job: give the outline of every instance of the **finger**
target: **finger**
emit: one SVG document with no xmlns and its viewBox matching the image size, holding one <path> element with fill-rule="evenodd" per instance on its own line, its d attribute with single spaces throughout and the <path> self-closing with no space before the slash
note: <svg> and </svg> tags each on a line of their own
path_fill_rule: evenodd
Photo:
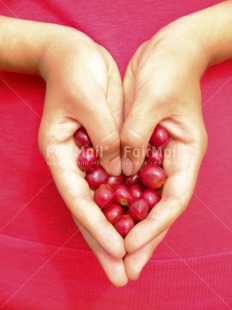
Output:
<svg viewBox="0 0 232 310">
<path fill-rule="evenodd" d="M 115 78 L 111 78 L 109 82 L 108 92 L 107 97 L 107 101 L 114 120 L 116 124 L 118 131 L 119 132 L 120 132 L 123 122 L 123 101 L 122 86 L 121 86 L 119 81 L 115 80 Z"/>
<path fill-rule="evenodd" d="M 119 130 L 110 110 L 105 94 L 99 90 L 96 90 L 86 97 L 84 94 L 82 98 L 83 102 L 82 104 L 83 108 L 76 113 L 74 112 L 76 119 L 84 126 L 88 133 L 94 146 L 98 151 L 102 164 L 109 174 L 114 175 L 119 175 L 121 171 L 120 145 Z"/>
<path fill-rule="evenodd" d="M 169 69 L 163 70 L 162 64 L 156 59 L 155 55 L 152 51 L 152 45 L 149 41 L 142 44 L 133 57 L 128 67 L 124 78 L 123 85 L 125 102 L 124 107 L 124 124 L 120 136 L 121 138 L 123 154 L 122 167 L 124 174 L 128 175 L 135 174 L 141 166 L 144 160 L 148 143 L 153 132 L 158 123 L 170 116 L 171 113 L 178 113 L 171 108 L 176 101 L 176 92 L 172 78 L 176 79 L 176 74 L 172 70 L 173 64 L 164 66 Z"/>
<path fill-rule="evenodd" d="M 125 254 L 123 240 L 120 235 L 116 232 L 114 228 L 105 218 L 99 207 L 94 203 L 89 187 L 83 177 L 78 175 L 78 170 L 75 166 L 71 167 L 55 167 L 54 169 L 50 167 L 57 187 L 59 191 L 65 202 L 74 216 L 79 220 L 80 224 L 84 226 L 93 236 L 105 250 L 115 257 L 123 257 Z"/>
<path fill-rule="evenodd" d="M 167 180 L 164 186 L 162 194 L 162 198 L 158 204 L 151 210 L 146 219 L 137 224 L 130 232 L 125 239 L 125 245 L 127 253 L 131 253 L 140 248 L 158 236 L 164 231 L 170 227 L 172 223 L 176 220 L 185 209 L 188 204 L 194 189 L 202 157 L 199 150 L 193 146 L 184 146 L 172 140 L 169 145 L 169 146 L 172 151 L 170 158 L 165 158 L 164 163 L 164 168 L 167 174 Z"/>
<path fill-rule="evenodd" d="M 166 230 L 156 238 L 151 241 L 147 244 L 141 248 L 132 253 L 125 256 L 124 261 L 126 268 L 127 275 L 129 280 L 137 280 L 141 273 L 143 269 L 148 262 L 152 256 L 154 251 L 167 234 L 168 230 Z"/>
<path fill-rule="evenodd" d="M 151 136 L 153 131 L 156 126 L 165 116 L 165 111 L 158 108 L 159 104 L 156 102 L 156 98 L 151 90 L 149 85 L 143 87 L 135 94 L 133 102 L 126 102 L 127 109 L 128 113 L 126 116 L 120 135 L 122 144 L 123 155 L 122 162 L 122 166 L 124 174 L 127 175 L 135 174 L 141 166 L 144 160 L 146 153 L 146 149 Z M 131 100 L 129 94 L 125 98 L 130 101 Z M 157 107 L 155 110 L 155 104 Z"/>
<path fill-rule="evenodd" d="M 163 101 L 157 94 L 154 88 L 153 80 L 147 80 L 147 76 L 139 69 L 139 64 L 140 56 L 148 44 L 146 41 L 137 51 L 133 57 L 126 71 L 123 83 L 124 97 L 124 123 L 120 135 L 122 146 L 122 168 L 125 175 L 131 175 L 136 173 L 143 163 L 146 153 L 147 146 L 153 131 L 157 124 L 168 115 L 168 113 L 163 105 Z M 139 89 L 137 85 L 141 85 Z"/>
<path fill-rule="evenodd" d="M 40 146 L 42 153 L 47 161 L 58 190 L 66 204 L 72 213 L 78 220 L 93 236 L 105 250 L 115 257 L 123 257 L 125 253 L 124 243 L 122 238 L 105 218 L 103 214 L 97 205 L 93 201 L 89 187 L 83 176 L 83 172 L 80 171 L 77 166 L 78 149 L 73 141 L 72 137 L 68 140 L 61 144 L 57 143 L 53 140 L 53 144 L 49 139 L 55 139 L 54 136 L 48 138 L 45 133 L 49 132 L 46 125 L 44 129 L 43 122 L 42 123 L 39 134 L 40 138 Z M 50 132 L 60 132 L 60 128 L 57 124 L 55 129 L 50 130 Z M 65 139 L 65 127 L 64 125 L 62 135 Z M 70 126 L 66 126 L 68 131 Z"/>
<path fill-rule="evenodd" d="M 140 94 L 136 92 L 137 84 L 137 78 L 138 68 L 140 57 L 146 47 L 149 42 L 144 42 L 137 50 L 131 60 L 127 67 L 123 81 L 124 105 L 123 109 L 124 119 L 124 124 L 120 136 L 122 143 L 122 168 L 125 175 L 135 174 L 143 162 L 147 145 L 146 134 L 143 129 L 144 125 L 147 121 L 146 112 L 144 110 L 145 104 L 144 100 L 148 92 L 146 92 L 144 97 L 141 89 Z M 154 122 L 152 119 L 152 126 Z M 147 103 L 145 107 L 148 107 Z"/>
<path fill-rule="evenodd" d="M 123 81 L 124 104 L 123 110 L 124 114 L 124 119 L 126 119 L 133 104 L 135 98 L 136 82 L 136 76 L 138 69 L 138 64 L 143 53 L 143 52 L 147 47 L 149 43 L 148 40 L 141 45 L 140 46 L 136 51 L 129 63 L 126 70 Z"/>
<path fill-rule="evenodd" d="M 64 86 L 64 90 L 57 95 L 57 89 L 54 89 L 57 84 L 56 80 L 52 80 L 47 87 L 48 90 L 46 94 L 45 108 L 60 111 L 62 107 L 68 117 L 74 119 L 84 126 L 88 133 L 94 146 L 99 152 L 102 164 L 109 174 L 115 175 L 119 175 L 121 171 L 120 144 L 119 130 L 110 109 L 109 103 L 107 100 L 108 75 L 106 65 L 99 55 L 96 60 L 93 56 L 87 64 L 85 59 L 76 59 L 73 66 L 70 71 Z M 117 100 L 122 100 L 120 93 L 114 100 L 114 111 Z M 112 99 L 112 88 L 109 95 Z M 119 89 L 120 79 L 116 88 Z M 119 101 L 119 105 L 123 104 Z M 109 102 L 112 104 L 112 100 Z M 55 117 L 50 116 L 54 119 Z M 49 111 L 51 116 L 51 111 Z"/>
<path fill-rule="evenodd" d="M 123 122 L 123 100 L 122 83 L 120 74 L 117 67 L 113 61 L 109 68 L 109 78 L 107 94 L 107 102 L 109 106 L 110 111 L 117 128 L 117 138 L 116 137 L 116 133 L 114 139 L 120 139 L 119 135 Z M 108 163 L 109 167 L 108 172 L 112 175 L 117 175 L 121 174 L 121 156 L 118 152 L 116 156 L 111 156 Z M 103 161 L 103 167 L 104 165 L 104 161 L 108 159 L 106 156 L 109 152 L 110 155 L 113 150 L 115 154 L 114 148 L 118 148 L 120 153 L 120 140 L 116 140 L 115 145 L 113 148 L 110 145 L 111 142 L 105 142 L 108 153 L 103 153 L 104 157 L 102 157 Z M 109 130 L 105 129 L 105 136 L 108 131 Z M 110 146 L 112 148 L 112 150 L 109 149 Z"/>
<path fill-rule="evenodd" d="M 135 68 L 133 71 L 132 66 L 134 62 L 133 59 L 133 57 L 126 70 L 125 75 L 123 81 L 123 89 L 124 97 L 123 116 L 125 120 L 131 109 L 132 105 L 134 101 L 135 95 Z"/>
<path fill-rule="evenodd" d="M 121 78 L 120 73 L 116 64 L 113 60 L 111 56 L 108 57 L 110 57 L 109 61 L 108 72 L 109 77 L 107 93 L 107 101 L 111 112 L 119 132 L 120 132 L 123 122 L 123 93 L 122 82 Z"/>
<path fill-rule="evenodd" d="M 75 222 L 82 234 L 84 238 L 94 253 L 99 262 L 101 266 L 105 272 L 108 278 L 115 286 L 119 287 L 124 286 L 127 284 L 128 280 L 126 273 L 124 262 L 122 258 L 117 258 L 113 257 L 100 246 L 99 244 L 85 228 L 74 218 L 73 218 Z"/>
<path fill-rule="evenodd" d="M 117 175 L 121 174 L 120 140 L 119 133 L 119 128 L 121 125 L 122 101 L 122 88 L 120 75 L 117 67 L 111 56 L 105 50 L 105 49 L 99 46 L 101 52 L 95 60 L 99 60 L 95 65 L 90 62 L 86 64 L 82 64 L 82 72 L 78 71 L 77 79 L 78 85 L 77 100 L 79 108 L 76 109 L 77 113 L 73 112 L 76 118 L 86 129 L 92 141 L 95 148 L 99 150 L 99 155 L 103 166 L 110 175 Z M 85 78 L 83 81 L 83 74 Z"/>
</svg>

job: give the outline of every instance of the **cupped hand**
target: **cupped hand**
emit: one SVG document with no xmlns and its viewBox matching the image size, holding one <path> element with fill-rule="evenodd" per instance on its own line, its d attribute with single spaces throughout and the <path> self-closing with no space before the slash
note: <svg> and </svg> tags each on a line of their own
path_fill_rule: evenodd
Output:
<svg viewBox="0 0 232 310">
<path fill-rule="evenodd" d="M 185 32 L 184 21 L 177 21 L 162 30 L 149 41 L 144 43 L 136 52 L 127 68 L 124 80 L 124 122 L 121 132 L 121 139 L 123 150 L 123 170 L 125 174 L 130 175 L 138 171 L 144 159 L 143 149 L 147 147 L 151 135 L 155 127 L 159 123 L 169 131 L 171 139 L 166 147 L 164 163 L 163 165 L 168 177 L 162 191 L 162 199 L 152 210 L 145 219 L 139 223 L 130 231 L 125 240 L 127 254 L 124 261 L 129 279 L 137 279 L 142 269 L 150 258 L 154 250 L 165 236 L 172 223 L 178 218 L 188 205 L 194 189 L 199 169 L 207 147 L 207 136 L 202 116 L 201 106 L 200 77 L 206 67 L 206 56 L 196 34 L 189 37 Z"/>
<path fill-rule="evenodd" d="M 114 228 L 105 218 L 98 206 L 94 203 L 91 192 L 82 172 L 77 168 L 77 159 L 79 150 L 75 144 L 73 137 L 76 130 L 82 126 L 86 129 L 95 147 L 99 149 L 100 160 L 105 169 L 112 175 L 117 175 L 121 173 L 120 144 L 119 131 L 122 124 L 122 88 L 120 75 L 113 59 L 106 50 L 81 32 L 70 28 L 60 27 L 59 31 L 44 51 L 40 61 L 40 71 L 46 82 L 46 95 L 42 119 L 39 132 L 39 147 L 48 164 L 59 192 L 70 210 L 75 222 L 98 259 L 110 280 L 117 286 L 121 286 L 127 284 L 127 277 L 123 260 L 125 254 L 124 241 Z"/>
</svg>

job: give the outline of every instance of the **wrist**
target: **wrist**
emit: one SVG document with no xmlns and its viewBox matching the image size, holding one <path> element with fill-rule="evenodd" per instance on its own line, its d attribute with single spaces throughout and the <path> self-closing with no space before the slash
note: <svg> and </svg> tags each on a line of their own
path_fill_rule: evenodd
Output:
<svg viewBox="0 0 232 310">
<path fill-rule="evenodd" d="M 199 79 L 203 74 L 209 65 L 211 60 L 211 56 L 206 48 L 204 43 L 199 32 L 195 30 L 194 26 L 191 22 L 188 15 L 188 17 L 184 17 L 177 20 L 165 27 L 159 32 L 154 37 L 155 44 L 163 46 L 163 50 L 166 50 L 166 53 L 170 55 L 170 57 L 175 57 L 178 62 L 180 63 L 182 68 L 189 71 L 192 75 L 195 74 Z"/>
<path fill-rule="evenodd" d="M 232 1 L 226 1 L 203 10 L 181 18 L 173 22 L 159 32 L 156 36 L 162 40 L 169 40 L 169 52 L 172 51 L 178 53 L 183 63 L 186 59 L 188 66 L 192 65 L 192 70 L 201 76 L 208 67 L 228 59 L 232 57 Z M 170 47 L 170 42 L 172 43 L 171 48 Z"/>
<path fill-rule="evenodd" d="M 38 74 L 38 63 L 43 46 L 46 42 L 48 35 L 47 29 L 49 24 L 44 24 L 42 23 L 29 21 L 0 16 L 0 37 L 1 45 L 0 66 L 0 70 L 5 71 L 12 71 L 16 72 L 25 73 Z"/>
<path fill-rule="evenodd" d="M 196 32 L 198 31 L 202 46 L 204 46 L 205 52 L 208 56 L 208 67 L 224 61 L 232 57 L 232 1 L 225 1 L 223 2 L 193 14 L 189 16 Z"/>
<path fill-rule="evenodd" d="M 69 47 L 80 43 L 80 38 L 85 41 L 88 37 L 77 30 L 69 27 L 62 26 L 55 24 L 30 21 L 0 16 L 0 40 L 1 44 L 0 51 L 0 70 L 5 71 L 10 71 L 22 73 L 37 74 L 41 74 L 44 78 L 41 64 L 50 50 L 51 57 L 45 65 L 50 66 L 50 60 L 52 64 L 56 58 L 56 66 L 59 60 L 60 64 L 64 59 L 69 51 Z M 59 55 L 59 53 L 62 49 L 62 47 L 66 47 L 63 55 Z"/>
<path fill-rule="evenodd" d="M 50 29 L 50 34 L 46 43 L 41 50 L 41 52 L 38 66 L 40 75 L 47 81 L 52 76 L 56 77 L 57 71 L 63 65 L 73 56 L 77 59 L 79 52 L 83 51 L 83 47 L 92 47 L 93 42 L 88 36 L 81 32 L 73 28 L 67 27 L 66 26 L 52 25 L 52 29 Z"/>
<path fill-rule="evenodd" d="M 188 50 L 190 58 L 193 54 L 199 63 L 199 67 L 202 71 L 202 73 L 209 67 L 215 64 L 219 63 L 232 57 L 232 1 L 226 1 L 203 10 L 181 18 L 175 21 L 166 27 L 164 28 L 164 32 L 172 32 L 173 37 L 177 38 L 181 42 L 182 40 L 182 50 Z"/>
</svg>

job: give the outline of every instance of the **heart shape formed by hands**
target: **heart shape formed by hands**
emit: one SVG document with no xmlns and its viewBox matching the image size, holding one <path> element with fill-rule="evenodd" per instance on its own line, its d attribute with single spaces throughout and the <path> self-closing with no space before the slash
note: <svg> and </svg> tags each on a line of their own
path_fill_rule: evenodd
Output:
<svg viewBox="0 0 232 310">
<path fill-rule="evenodd" d="M 95 254 L 111 282 L 118 286 L 125 285 L 129 279 L 137 279 L 141 271 L 150 258 L 154 250 L 163 238 L 171 225 L 185 209 L 191 197 L 196 181 L 200 165 L 206 149 L 207 137 L 201 112 L 200 79 L 203 51 L 183 45 L 176 37 L 177 22 L 164 35 L 161 31 L 140 47 L 132 58 L 125 73 L 123 85 L 116 63 L 107 51 L 78 30 L 62 29 L 45 51 L 40 60 L 40 71 L 47 84 L 45 103 L 39 134 L 39 143 L 40 149 L 48 163 L 58 189 L 70 211 L 76 224 Z M 145 152 L 153 131 L 158 124 L 166 128 L 172 138 L 168 144 L 169 155 L 164 158 L 163 167 L 167 175 L 167 180 L 162 190 L 162 198 L 144 220 L 135 225 L 124 240 L 106 219 L 100 208 L 95 204 L 88 184 L 100 184 L 88 171 L 85 181 L 85 175 L 81 169 L 77 167 L 78 148 L 75 143 L 73 136 L 78 129 L 82 131 L 81 141 L 90 147 L 92 143 L 95 149 L 101 147 L 104 151 L 104 156 L 100 156 L 101 163 L 105 170 L 98 167 L 97 175 L 104 178 L 105 172 L 110 175 L 117 176 L 123 172 L 126 177 L 136 174 L 144 162 Z M 143 180 L 143 185 L 148 186 L 147 171 Z M 134 195 L 138 195 L 141 189 L 134 187 Z M 83 126 L 88 133 L 91 140 L 83 134 Z M 117 193 L 117 200 L 113 202 L 120 202 L 121 193 Z M 116 178 L 112 178 L 106 182 L 114 184 Z M 157 161 L 157 154 L 152 153 L 152 159 Z M 135 209 L 142 209 L 141 204 L 135 204 Z M 112 219 L 112 213 L 108 212 L 107 217 Z"/>
</svg>

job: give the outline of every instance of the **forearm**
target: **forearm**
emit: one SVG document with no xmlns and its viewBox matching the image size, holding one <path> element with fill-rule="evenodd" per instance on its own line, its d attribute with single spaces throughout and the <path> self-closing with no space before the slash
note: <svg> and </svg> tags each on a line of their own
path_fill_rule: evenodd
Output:
<svg viewBox="0 0 232 310">
<path fill-rule="evenodd" d="M 155 43 L 158 42 L 166 42 L 166 47 L 164 46 L 167 51 L 167 58 L 170 53 L 181 62 L 184 67 L 187 66 L 192 73 L 197 73 L 198 77 L 202 75 L 208 67 L 226 60 L 232 58 L 232 1 L 226 1 L 219 4 L 203 10 L 181 18 L 173 22 L 161 30 L 154 38 Z"/>
<path fill-rule="evenodd" d="M 31 21 L 17 19 L 0 16 L 0 71 L 10 71 L 34 74 L 39 74 L 39 61 L 44 50 L 61 27 L 62 30 L 64 27 L 53 24 L 49 24 Z"/>
<path fill-rule="evenodd" d="M 193 24 L 200 38 L 201 42 L 204 47 L 206 53 L 209 60 L 209 66 L 223 61 L 232 58 L 232 1 L 226 1 L 219 4 L 191 15 L 190 16 L 191 23 Z"/>
<path fill-rule="evenodd" d="M 194 41 L 197 40 L 203 48 L 207 59 L 207 66 L 210 66 L 231 58 L 232 58 L 232 1 L 226 1 L 211 7 L 187 16 L 180 19 L 176 22 L 179 24 L 179 28 L 189 37 L 189 39 Z"/>
</svg>

